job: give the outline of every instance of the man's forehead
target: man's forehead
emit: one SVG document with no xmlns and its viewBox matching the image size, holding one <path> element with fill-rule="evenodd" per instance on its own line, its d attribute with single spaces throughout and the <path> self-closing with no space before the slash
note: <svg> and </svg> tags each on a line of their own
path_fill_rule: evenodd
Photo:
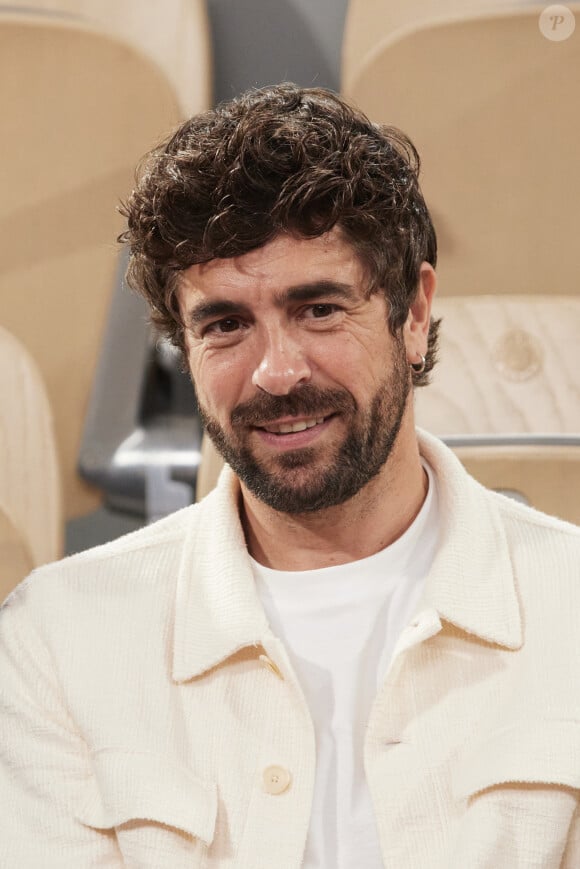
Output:
<svg viewBox="0 0 580 869">
<path fill-rule="evenodd" d="M 344 282 L 358 281 L 364 266 L 351 243 L 346 240 L 340 229 L 335 228 L 329 232 L 313 238 L 296 237 L 288 234 L 281 234 L 261 247 L 231 258 L 217 258 L 189 267 L 180 274 L 179 285 L 186 294 L 247 286 L 248 281 L 270 283 L 282 287 L 286 284 L 303 283 L 309 275 L 322 280 L 344 275 Z"/>
</svg>

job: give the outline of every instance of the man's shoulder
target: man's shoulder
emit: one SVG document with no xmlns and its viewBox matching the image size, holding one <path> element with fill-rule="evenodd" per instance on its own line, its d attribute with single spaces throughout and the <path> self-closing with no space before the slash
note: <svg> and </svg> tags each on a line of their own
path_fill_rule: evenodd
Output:
<svg viewBox="0 0 580 869">
<path fill-rule="evenodd" d="M 43 607 L 49 599 L 54 602 L 64 596 L 71 600 L 76 595 L 99 595 L 102 599 L 108 594 L 122 595 L 126 591 L 134 597 L 153 585 L 158 591 L 167 582 L 171 582 L 177 573 L 183 547 L 188 531 L 194 527 L 200 506 L 196 504 L 178 511 L 158 521 L 104 544 L 91 548 L 37 568 L 13 590 L 3 603 L 2 608 L 13 606 L 22 598 Z"/>
<path fill-rule="evenodd" d="M 488 497 L 496 506 L 507 545 L 515 581 L 519 590 L 520 599 L 529 620 L 531 612 L 538 612 L 546 626 L 557 622 L 565 635 L 563 610 L 576 613 L 580 604 L 580 527 L 534 509 L 498 493 L 490 492 Z"/>
<path fill-rule="evenodd" d="M 510 496 L 486 489 L 490 499 L 495 505 L 508 534 L 512 536 L 537 542 L 538 546 L 561 547 L 577 552 L 580 547 L 580 527 L 556 516 L 550 515 L 536 509 Z"/>
</svg>

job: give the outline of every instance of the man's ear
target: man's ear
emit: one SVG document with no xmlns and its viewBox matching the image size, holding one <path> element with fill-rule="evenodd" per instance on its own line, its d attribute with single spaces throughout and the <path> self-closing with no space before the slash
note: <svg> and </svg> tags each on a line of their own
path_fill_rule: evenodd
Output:
<svg viewBox="0 0 580 869">
<path fill-rule="evenodd" d="M 409 309 L 408 317 L 403 331 L 409 364 L 419 362 L 421 357 L 427 355 L 427 343 L 433 298 L 436 290 L 437 280 L 436 274 L 432 266 L 426 262 L 422 262 L 420 269 L 419 282 L 416 295 Z"/>
</svg>

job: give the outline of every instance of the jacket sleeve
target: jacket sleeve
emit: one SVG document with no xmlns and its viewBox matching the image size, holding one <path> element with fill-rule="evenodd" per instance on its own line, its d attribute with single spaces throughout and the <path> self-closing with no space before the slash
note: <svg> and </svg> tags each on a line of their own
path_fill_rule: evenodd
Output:
<svg viewBox="0 0 580 869">
<path fill-rule="evenodd" d="M 6 869 L 70 869 L 74 867 L 120 867 L 124 866 L 114 830 L 98 830 L 85 826 L 75 816 L 92 774 L 87 748 L 70 717 L 48 648 L 34 622 L 33 610 L 28 599 L 27 583 L 23 583 L 8 599 L 0 611 L 0 866 Z"/>
</svg>

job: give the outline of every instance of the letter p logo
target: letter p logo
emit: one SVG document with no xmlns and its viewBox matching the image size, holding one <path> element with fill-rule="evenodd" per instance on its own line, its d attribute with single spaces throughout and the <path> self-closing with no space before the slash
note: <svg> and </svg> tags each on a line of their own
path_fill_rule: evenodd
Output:
<svg viewBox="0 0 580 869">
<path fill-rule="evenodd" d="M 539 28 L 543 36 L 552 41 L 561 41 L 565 40 L 571 36 L 575 29 L 575 18 L 574 14 L 568 7 L 561 5 L 551 5 L 543 10 L 539 18 Z"/>
</svg>

